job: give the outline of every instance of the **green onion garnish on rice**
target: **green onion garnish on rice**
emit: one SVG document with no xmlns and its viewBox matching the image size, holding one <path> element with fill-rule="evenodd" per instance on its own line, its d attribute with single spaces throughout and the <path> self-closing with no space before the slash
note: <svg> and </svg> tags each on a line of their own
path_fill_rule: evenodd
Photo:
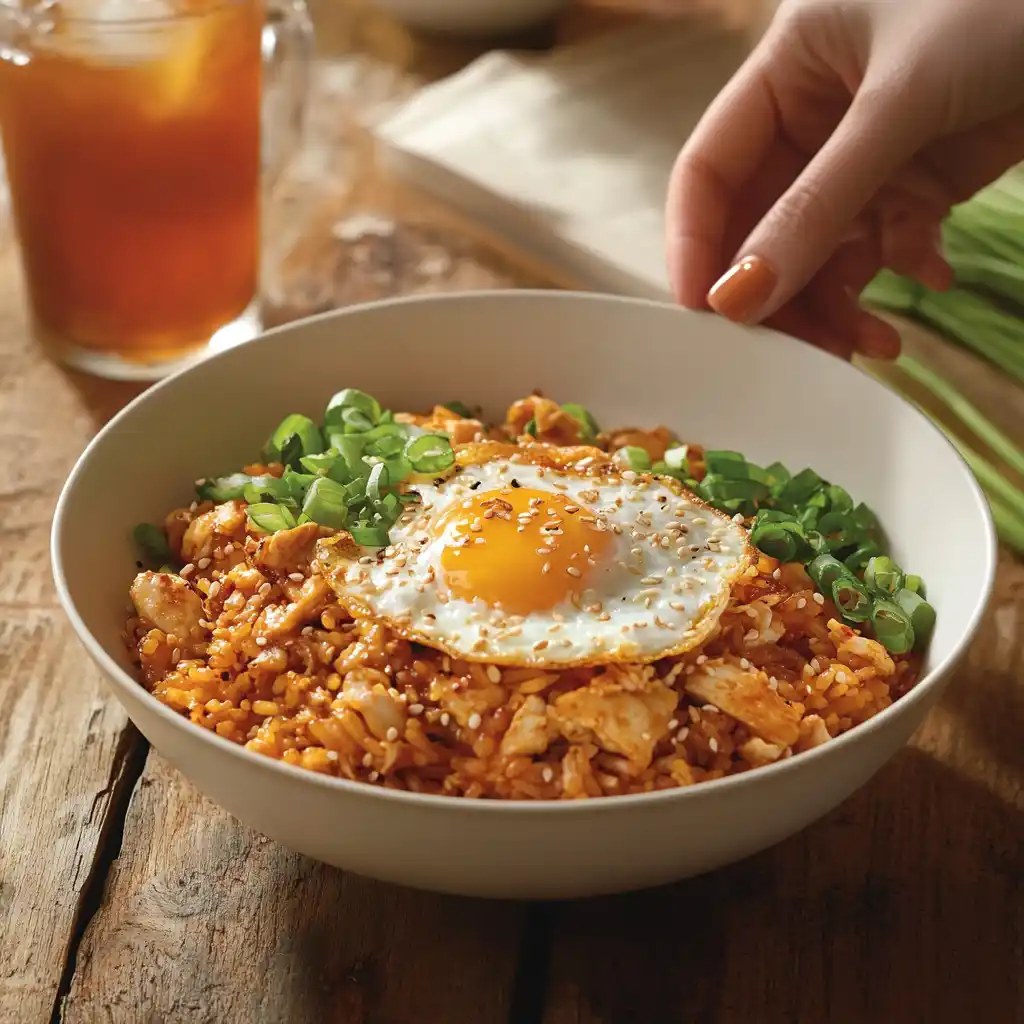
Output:
<svg viewBox="0 0 1024 1024">
<path fill-rule="evenodd" d="M 148 523 L 140 523 L 133 529 L 133 539 L 146 564 L 153 566 L 160 566 L 173 563 L 174 557 L 167 540 L 166 534 L 162 528 L 156 525 Z"/>
</svg>

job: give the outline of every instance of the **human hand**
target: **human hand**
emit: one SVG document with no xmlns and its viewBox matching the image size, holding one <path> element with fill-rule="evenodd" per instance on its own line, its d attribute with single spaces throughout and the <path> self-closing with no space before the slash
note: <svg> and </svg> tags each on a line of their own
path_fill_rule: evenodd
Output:
<svg viewBox="0 0 1024 1024">
<path fill-rule="evenodd" d="M 952 272 L 940 252 L 939 226 L 951 206 L 966 199 L 1024 157 L 1024 3 L 992 0 L 784 0 L 762 41 L 704 115 L 680 154 L 671 175 L 667 212 L 667 243 L 670 277 L 678 301 L 692 309 L 709 307 L 740 323 L 765 323 L 847 358 L 855 352 L 892 359 L 899 353 L 899 336 L 891 326 L 859 308 L 858 295 L 883 265 L 939 291 L 951 284 Z"/>
</svg>

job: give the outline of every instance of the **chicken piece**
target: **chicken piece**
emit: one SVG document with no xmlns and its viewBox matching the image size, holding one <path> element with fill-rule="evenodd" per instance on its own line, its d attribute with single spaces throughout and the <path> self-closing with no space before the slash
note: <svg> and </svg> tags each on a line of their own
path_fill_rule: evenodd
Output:
<svg viewBox="0 0 1024 1024">
<path fill-rule="evenodd" d="M 245 536 L 246 517 L 244 504 L 235 499 L 218 505 L 209 511 L 198 516 L 191 522 L 185 532 L 181 546 L 182 557 L 192 562 L 211 556 L 215 547 L 228 542 L 244 542 Z"/>
<path fill-rule="evenodd" d="M 307 575 L 321 531 L 320 525 L 311 521 L 290 529 L 282 530 L 262 539 L 252 559 L 254 565 L 272 579 L 298 572 Z"/>
<path fill-rule="evenodd" d="M 253 630 L 253 635 L 279 641 L 297 635 L 301 628 L 319 614 L 332 592 L 327 582 L 321 576 L 311 576 L 299 587 L 298 596 L 287 604 L 277 604 L 269 606 L 262 612 Z"/>
<path fill-rule="evenodd" d="M 739 749 L 740 754 L 755 767 L 764 766 L 775 762 L 781 757 L 786 748 L 779 745 L 766 742 L 759 737 L 752 737 L 743 744 Z"/>
<path fill-rule="evenodd" d="M 140 617 L 155 626 L 165 634 L 172 636 L 182 643 L 201 638 L 204 632 L 200 624 L 204 612 L 202 600 L 196 592 L 191 589 L 184 579 L 174 574 L 147 571 L 138 574 L 130 587 L 130 596 Z"/>
<path fill-rule="evenodd" d="M 893 660 L 883 646 L 875 640 L 859 635 L 855 631 L 834 619 L 830 619 L 827 624 L 830 638 L 836 646 L 839 660 L 853 669 L 869 666 L 873 668 L 881 678 L 888 678 L 894 675 L 896 670 Z"/>
<path fill-rule="evenodd" d="M 428 694 L 429 699 L 451 715 L 462 728 L 470 728 L 470 721 L 474 714 L 482 717 L 505 703 L 506 691 L 500 684 L 480 685 L 476 683 L 468 684 L 464 678 L 456 676 L 438 675 L 430 683 Z"/>
<path fill-rule="evenodd" d="M 764 672 L 753 668 L 744 669 L 734 662 L 721 658 L 706 662 L 685 678 L 684 687 L 687 693 L 704 703 L 710 704 L 748 726 L 756 734 L 767 741 L 785 746 L 792 746 L 798 739 L 800 712 L 789 704 L 771 688 L 768 677 Z"/>
<path fill-rule="evenodd" d="M 579 422 L 556 403 L 539 395 L 533 395 L 528 398 L 518 401 L 509 408 L 506 416 L 507 424 L 515 436 L 523 436 L 531 420 L 535 425 L 535 436 L 539 440 L 558 445 L 579 445 L 583 441 Z"/>
<path fill-rule="evenodd" d="M 662 460 L 667 449 L 675 443 L 674 436 L 666 427 L 660 426 L 652 430 L 644 430 L 632 428 L 627 428 L 614 432 L 609 439 L 608 449 L 613 452 L 621 448 L 629 446 L 643 448 L 648 454 L 653 463 Z"/>
<path fill-rule="evenodd" d="M 824 721 L 819 715 L 810 714 L 800 722 L 800 734 L 797 749 L 802 752 L 821 745 L 828 741 L 832 738 Z"/>
<path fill-rule="evenodd" d="M 389 739 L 388 734 L 393 728 L 400 736 L 404 730 L 406 719 L 406 709 L 388 693 L 390 681 L 384 672 L 369 668 L 355 668 L 346 675 L 336 704 L 354 711 L 360 715 L 370 732 L 379 740 Z"/>
<path fill-rule="evenodd" d="M 565 738 L 572 742 L 592 741 L 605 751 L 624 755 L 637 772 L 649 766 L 657 743 L 665 737 L 678 700 L 678 694 L 655 678 L 647 678 L 641 687 L 621 679 L 610 671 L 596 677 L 588 686 L 561 695 L 555 700 L 550 712 L 553 723 Z"/>
<path fill-rule="evenodd" d="M 556 732 L 548 718 L 547 706 L 543 698 L 530 694 L 516 712 L 500 744 L 500 751 L 504 756 L 533 755 L 540 754 L 546 751 Z"/>
</svg>

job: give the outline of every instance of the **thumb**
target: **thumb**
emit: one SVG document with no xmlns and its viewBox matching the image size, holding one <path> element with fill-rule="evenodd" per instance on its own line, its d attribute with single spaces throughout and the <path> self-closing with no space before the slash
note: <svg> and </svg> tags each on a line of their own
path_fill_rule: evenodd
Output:
<svg viewBox="0 0 1024 1024">
<path fill-rule="evenodd" d="M 730 319 L 754 324 L 773 314 L 801 290 L 839 247 L 854 221 L 880 189 L 925 143 L 930 134 L 920 107 L 915 110 L 907 103 L 905 89 L 887 88 L 883 91 L 862 86 L 831 137 L 745 240 L 733 265 L 707 294 L 710 307 Z"/>
</svg>

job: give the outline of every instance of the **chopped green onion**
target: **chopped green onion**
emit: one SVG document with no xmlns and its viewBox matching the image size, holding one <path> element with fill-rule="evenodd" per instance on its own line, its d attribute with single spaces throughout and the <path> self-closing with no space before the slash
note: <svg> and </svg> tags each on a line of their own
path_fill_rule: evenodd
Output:
<svg viewBox="0 0 1024 1024">
<path fill-rule="evenodd" d="M 524 433 L 531 436 L 536 437 L 538 432 L 538 427 L 536 418 L 531 418 L 526 424 L 524 428 Z"/>
<path fill-rule="evenodd" d="M 382 463 L 377 463 L 371 469 L 366 488 L 366 497 L 371 502 L 377 502 L 381 500 L 390 480 L 387 467 Z"/>
<path fill-rule="evenodd" d="M 853 552 L 844 558 L 844 562 L 849 569 L 856 574 L 861 573 L 871 559 L 882 554 L 881 548 L 875 540 L 869 538 L 858 545 Z"/>
<path fill-rule="evenodd" d="M 768 496 L 769 490 L 767 486 L 755 480 L 727 478 L 716 474 L 708 474 L 701 482 L 699 488 L 701 494 L 710 504 L 714 504 L 738 499 L 745 502 L 756 502 Z"/>
<path fill-rule="evenodd" d="M 627 469 L 642 473 L 650 471 L 651 467 L 651 461 L 649 453 L 644 448 L 637 446 L 625 446 L 618 449 L 616 453 L 617 460 L 624 464 Z"/>
<path fill-rule="evenodd" d="M 905 574 L 896 562 L 887 556 L 878 556 L 869 560 L 864 571 L 864 583 L 871 589 L 886 597 L 893 595 L 905 585 Z"/>
<path fill-rule="evenodd" d="M 337 449 L 330 447 L 325 452 L 304 456 L 299 461 L 301 466 L 310 474 L 328 476 L 333 466 L 340 460 L 340 455 Z"/>
<path fill-rule="evenodd" d="M 786 482 L 777 496 L 778 500 L 788 505 L 799 505 L 804 503 L 817 491 L 823 486 L 823 481 L 817 473 L 808 468 L 801 471 Z"/>
<path fill-rule="evenodd" d="M 168 564 L 164 564 L 159 567 L 157 571 L 160 573 L 165 574 L 178 575 L 179 570 L 175 567 Z"/>
<path fill-rule="evenodd" d="M 756 523 L 750 534 L 751 543 L 766 554 L 784 563 L 796 561 L 807 548 L 807 542 L 801 526 L 797 522 L 785 521 L 771 521 L 763 519 Z"/>
<path fill-rule="evenodd" d="M 461 402 L 457 401 L 445 402 L 442 407 L 447 410 L 465 419 L 472 419 L 476 418 L 473 412 L 468 406 Z"/>
<path fill-rule="evenodd" d="M 268 440 L 263 450 L 264 456 L 269 462 L 280 462 L 286 466 L 295 463 L 303 456 L 321 453 L 325 447 L 323 437 L 318 427 L 310 418 L 300 414 L 291 414 L 282 421 Z"/>
<path fill-rule="evenodd" d="M 287 503 L 298 506 L 301 502 L 303 492 L 296 493 L 295 489 L 285 477 L 277 478 L 270 475 L 254 476 L 243 490 L 243 497 L 249 505 L 267 502 L 274 504 Z"/>
<path fill-rule="evenodd" d="M 217 478 L 207 479 L 196 486 L 197 496 L 202 500 L 209 500 L 218 504 L 228 501 L 242 498 L 244 489 L 254 478 L 244 473 L 235 473 Z"/>
<path fill-rule="evenodd" d="M 863 532 L 854 519 L 852 515 L 844 512 L 827 512 L 818 519 L 817 529 L 824 535 L 832 551 L 838 552 L 856 545 L 862 538 Z"/>
<path fill-rule="evenodd" d="M 825 494 L 829 503 L 829 509 L 833 512 L 850 512 L 853 508 L 853 502 L 851 497 L 845 489 L 838 485 L 830 484 L 825 489 Z"/>
<path fill-rule="evenodd" d="M 664 455 L 664 461 L 667 467 L 671 470 L 676 470 L 685 473 L 689 473 L 688 452 L 688 446 L 684 445 L 680 445 L 667 449 Z"/>
<path fill-rule="evenodd" d="M 366 547 L 382 547 L 387 545 L 389 540 L 389 531 L 387 526 L 360 521 L 353 524 L 349 527 L 349 532 L 357 544 Z"/>
<path fill-rule="evenodd" d="M 578 423 L 581 440 L 588 443 L 594 441 L 600 432 L 597 422 L 590 412 L 584 407 L 575 403 L 566 403 L 561 406 L 562 410 L 572 417 Z"/>
<path fill-rule="evenodd" d="M 151 565 L 174 562 L 174 555 L 169 545 L 165 531 L 159 526 L 148 523 L 140 523 L 133 530 L 133 540 L 137 547 L 143 555 L 146 562 Z"/>
<path fill-rule="evenodd" d="M 444 472 L 454 464 L 454 454 L 449 439 L 443 435 L 426 434 L 411 439 L 405 446 L 404 453 L 416 473 L 427 474 Z"/>
<path fill-rule="evenodd" d="M 746 459 L 741 453 L 729 450 L 707 450 L 704 455 L 704 463 L 708 475 L 719 475 L 731 479 L 749 479 L 748 464 Z"/>
<path fill-rule="evenodd" d="M 347 388 L 335 394 L 328 402 L 324 415 L 324 425 L 327 432 L 334 430 L 344 433 L 362 433 L 375 427 L 381 420 L 381 408 L 376 399 L 355 388 Z"/>
<path fill-rule="evenodd" d="M 852 515 L 854 520 L 868 536 L 877 537 L 881 532 L 880 524 L 873 510 L 863 503 L 859 503 L 853 510 Z"/>
<path fill-rule="evenodd" d="M 791 474 L 785 465 L 779 462 L 775 462 L 766 468 L 765 471 L 769 485 L 773 490 L 782 488 L 791 479 Z"/>
<path fill-rule="evenodd" d="M 310 520 L 323 526 L 335 529 L 342 529 L 346 526 L 348 510 L 344 486 L 326 477 L 317 477 L 309 488 L 302 506 L 302 513 Z"/>
<path fill-rule="evenodd" d="M 831 594 L 833 586 L 837 580 L 851 577 L 851 573 L 847 567 L 830 553 L 823 553 L 814 558 L 807 567 L 808 574 L 822 594 Z"/>
<path fill-rule="evenodd" d="M 893 600 L 910 619 L 916 641 L 915 647 L 923 647 L 929 640 L 935 625 L 936 615 L 935 609 L 919 594 L 909 589 L 905 588 L 894 593 Z"/>
<path fill-rule="evenodd" d="M 832 585 L 832 598 L 845 620 L 852 622 L 862 622 L 867 621 L 871 618 L 872 610 L 872 599 L 867 589 L 861 581 L 850 575 L 845 575 L 835 579 Z"/>
<path fill-rule="evenodd" d="M 917 575 L 907 575 L 905 582 L 905 589 L 924 597 L 924 586 L 922 578 Z"/>
<path fill-rule="evenodd" d="M 879 600 L 874 603 L 871 613 L 871 620 L 876 638 L 890 653 L 901 654 L 909 652 L 915 646 L 915 633 L 910 616 L 896 603 L 886 600 Z"/>
<path fill-rule="evenodd" d="M 286 506 L 270 503 L 257 503 L 248 505 L 246 510 L 249 521 L 257 528 L 265 532 L 273 534 L 279 531 L 293 528 L 297 525 L 295 517 Z"/>
</svg>

